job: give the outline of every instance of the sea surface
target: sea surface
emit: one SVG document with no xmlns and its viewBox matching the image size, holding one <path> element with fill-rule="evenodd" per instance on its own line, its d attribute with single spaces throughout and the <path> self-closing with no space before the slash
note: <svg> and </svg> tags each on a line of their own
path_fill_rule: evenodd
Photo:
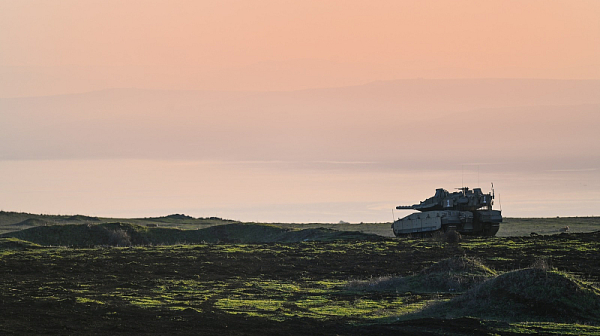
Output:
<svg viewBox="0 0 600 336">
<path fill-rule="evenodd" d="M 491 191 L 492 182 L 496 198 L 494 208 L 502 210 L 505 217 L 599 216 L 600 212 L 600 172 L 595 168 L 554 170 L 506 164 L 486 165 L 471 164 L 433 169 L 396 169 L 373 162 L 225 162 L 154 160 L 22 160 L 0 162 L 0 208 L 5 211 L 53 214 L 81 214 L 106 217 L 147 217 L 181 213 L 196 217 L 218 217 L 245 221 L 266 222 L 387 222 L 406 215 L 406 211 L 392 210 L 398 205 L 411 205 L 433 195 L 436 188 L 480 187 L 485 192 Z"/>
</svg>

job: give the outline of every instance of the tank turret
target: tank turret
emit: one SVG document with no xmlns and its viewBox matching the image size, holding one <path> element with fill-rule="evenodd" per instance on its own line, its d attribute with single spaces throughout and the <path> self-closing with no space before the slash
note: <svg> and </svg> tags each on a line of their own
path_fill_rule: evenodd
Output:
<svg viewBox="0 0 600 336">
<path fill-rule="evenodd" d="M 492 193 L 484 194 L 479 187 L 471 190 L 467 187 L 457 188 L 459 192 L 450 193 L 444 189 L 436 189 L 435 195 L 417 204 L 409 206 L 397 206 L 396 209 L 412 209 L 420 211 L 447 210 L 473 211 L 485 207 L 491 208 L 494 196 L 493 197 Z"/>
<path fill-rule="evenodd" d="M 499 228 L 499 224 L 502 220 L 500 211 L 492 210 L 494 191 L 484 194 L 480 188 L 471 189 L 464 187 L 453 193 L 441 188 L 437 189 L 433 196 L 417 204 L 406 206 L 397 206 L 396 209 L 403 210 L 411 209 L 422 212 L 412 214 L 397 220 L 391 225 L 396 236 L 411 234 L 430 234 L 436 231 L 456 230 L 462 234 L 492 236 L 496 234 Z"/>
</svg>

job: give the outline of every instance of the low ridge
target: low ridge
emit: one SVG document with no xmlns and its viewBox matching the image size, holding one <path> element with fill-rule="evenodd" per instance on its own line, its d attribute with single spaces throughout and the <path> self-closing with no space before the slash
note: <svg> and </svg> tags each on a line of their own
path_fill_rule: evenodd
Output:
<svg viewBox="0 0 600 336">
<path fill-rule="evenodd" d="M 262 224 L 244 224 L 240 223 L 221 225 L 195 230 L 183 230 L 171 228 L 153 228 L 127 223 L 103 223 L 101 224 L 76 224 L 41 226 L 3 234 L 0 237 L 12 237 L 46 246 L 65 246 L 84 247 L 105 245 L 110 246 L 131 246 L 157 244 L 209 243 L 286 243 L 308 241 L 316 241 L 382 239 L 380 236 L 351 231 L 340 231 L 329 229 L 306 229 L 302 230 L 286 229 L 274 225 Z"/>
</svg>

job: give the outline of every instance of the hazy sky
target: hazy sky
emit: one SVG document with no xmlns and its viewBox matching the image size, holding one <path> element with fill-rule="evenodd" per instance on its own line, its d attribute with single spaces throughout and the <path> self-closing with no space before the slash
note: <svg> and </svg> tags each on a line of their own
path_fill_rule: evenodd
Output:
<svg viewBox="0 0 600 336">
<path fill-rule="evenodd" d="M 0 41 L 3 47 L 0 56 L 0 65 L 64 66 L 69 65 L 216 67 L 240 66 L 257 62 L 311 58 L 345 62 L 365 62 L 400 68 L 413 66 L 434 68 L 453 67 L 473 68 L 478 70 L 518 68 L 555 70 L 544 75 L 550 77 L 581 77 L 576 68 L 583 66 L 597 66 L 600 58 L 600 4 L 597 0 L 581 1 L 516 0 L 482 1 L 475 0 L 429 1 L 380 1 L 344 0 L 336 1 L 310 0 L 296 1 L 264 0 L 244 1 L 218 0 L 188 1 L 116 0 L 4 1 L 2 5 Z"/>
<path fill-rule="evenodd" d="M 267 0 L 245 1 L 217 0 L 190 1 L 114 0 L 0 0 L 0 202 L 4 210 L 143 216 L 183 212 L 196 216 L 218 216 L 246 220 L 287 221 L 385 221 L 394 203 L 415 203 L 433 194 L 435 188 L 461 187 L 466 169 L 470 185 L 495 183 L 502 192 L 504 211 L 513 216 L 592 215 L 600 204 L 600 0 L 517 0 L 387 1 Z"/>
<path fill-rule="evenodd" d="M 600 79 L 600 2 L 596 0 L 549 1 L 545 0 L 492 0 L 412 1 L 313 0 L 293 1 L 267 0 L 241 1 L 219 0 L 186 1 L 120 0 L 64 0 L 58 1 L 0 0 L 0 67 L 5 79 L 0 88 L 15 95 L 55 93 L 116 87 L 137 87 L 167 89 L 291 89 L 358 84 L 380 79 L 492 77 L 581 79 Z"/>
</svg>

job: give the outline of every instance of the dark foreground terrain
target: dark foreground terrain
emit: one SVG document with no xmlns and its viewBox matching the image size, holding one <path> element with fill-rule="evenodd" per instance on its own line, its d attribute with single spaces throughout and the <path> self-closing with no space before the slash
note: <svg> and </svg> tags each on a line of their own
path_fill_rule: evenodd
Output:
<svg viewBox="0 0 600 336">
<path fill-rule="evenodd" d="M 158 244 L 161 235 L 175 239 L 185 233 L 150 231 L 132 225 L 105 226 L 118 236 L 105 235 L 107 230 L 92 224 L 72 227 L 77 233 L 47 231 L 16 232 L 0 239 L 0 333 L 5 334 L 139 334 L 314 335 L 457 334 L 507 335 L 527 333 L 589 335 L 600 334 L 600 293 L 597 288 L 600 272 L 597 256 L 600 246 L 600 232 L 563 234 L 528 237 L 463 239 L 459 244 L 449 237 L 397 240 L 365 235 L 332 234 L 329 230 L 300 234 L 261 226 L 249 228 L 253 236 L 301 237 L 287 242 L 243 243 L 239 235 L 226 229 L 239 230 L 239 226 L 228 226 L 201 234 L 225 235 L 234 241 L 205 241 L 166 245 Z M 94 231 L 115 240 L 97 244 L 90 240 Z M 82 232 L 88 234 L 83 247 L 68 240 L 81 238 Z M 145 231 L 145 238 L 137 244 L 133 236 L 139 234 L 128 230 Z M 63 246 L 51 246 L 52 239 L 62 239 Z M 131 245 L 124 247 L 110 246 L 110 242 Z"/>
</svg>

